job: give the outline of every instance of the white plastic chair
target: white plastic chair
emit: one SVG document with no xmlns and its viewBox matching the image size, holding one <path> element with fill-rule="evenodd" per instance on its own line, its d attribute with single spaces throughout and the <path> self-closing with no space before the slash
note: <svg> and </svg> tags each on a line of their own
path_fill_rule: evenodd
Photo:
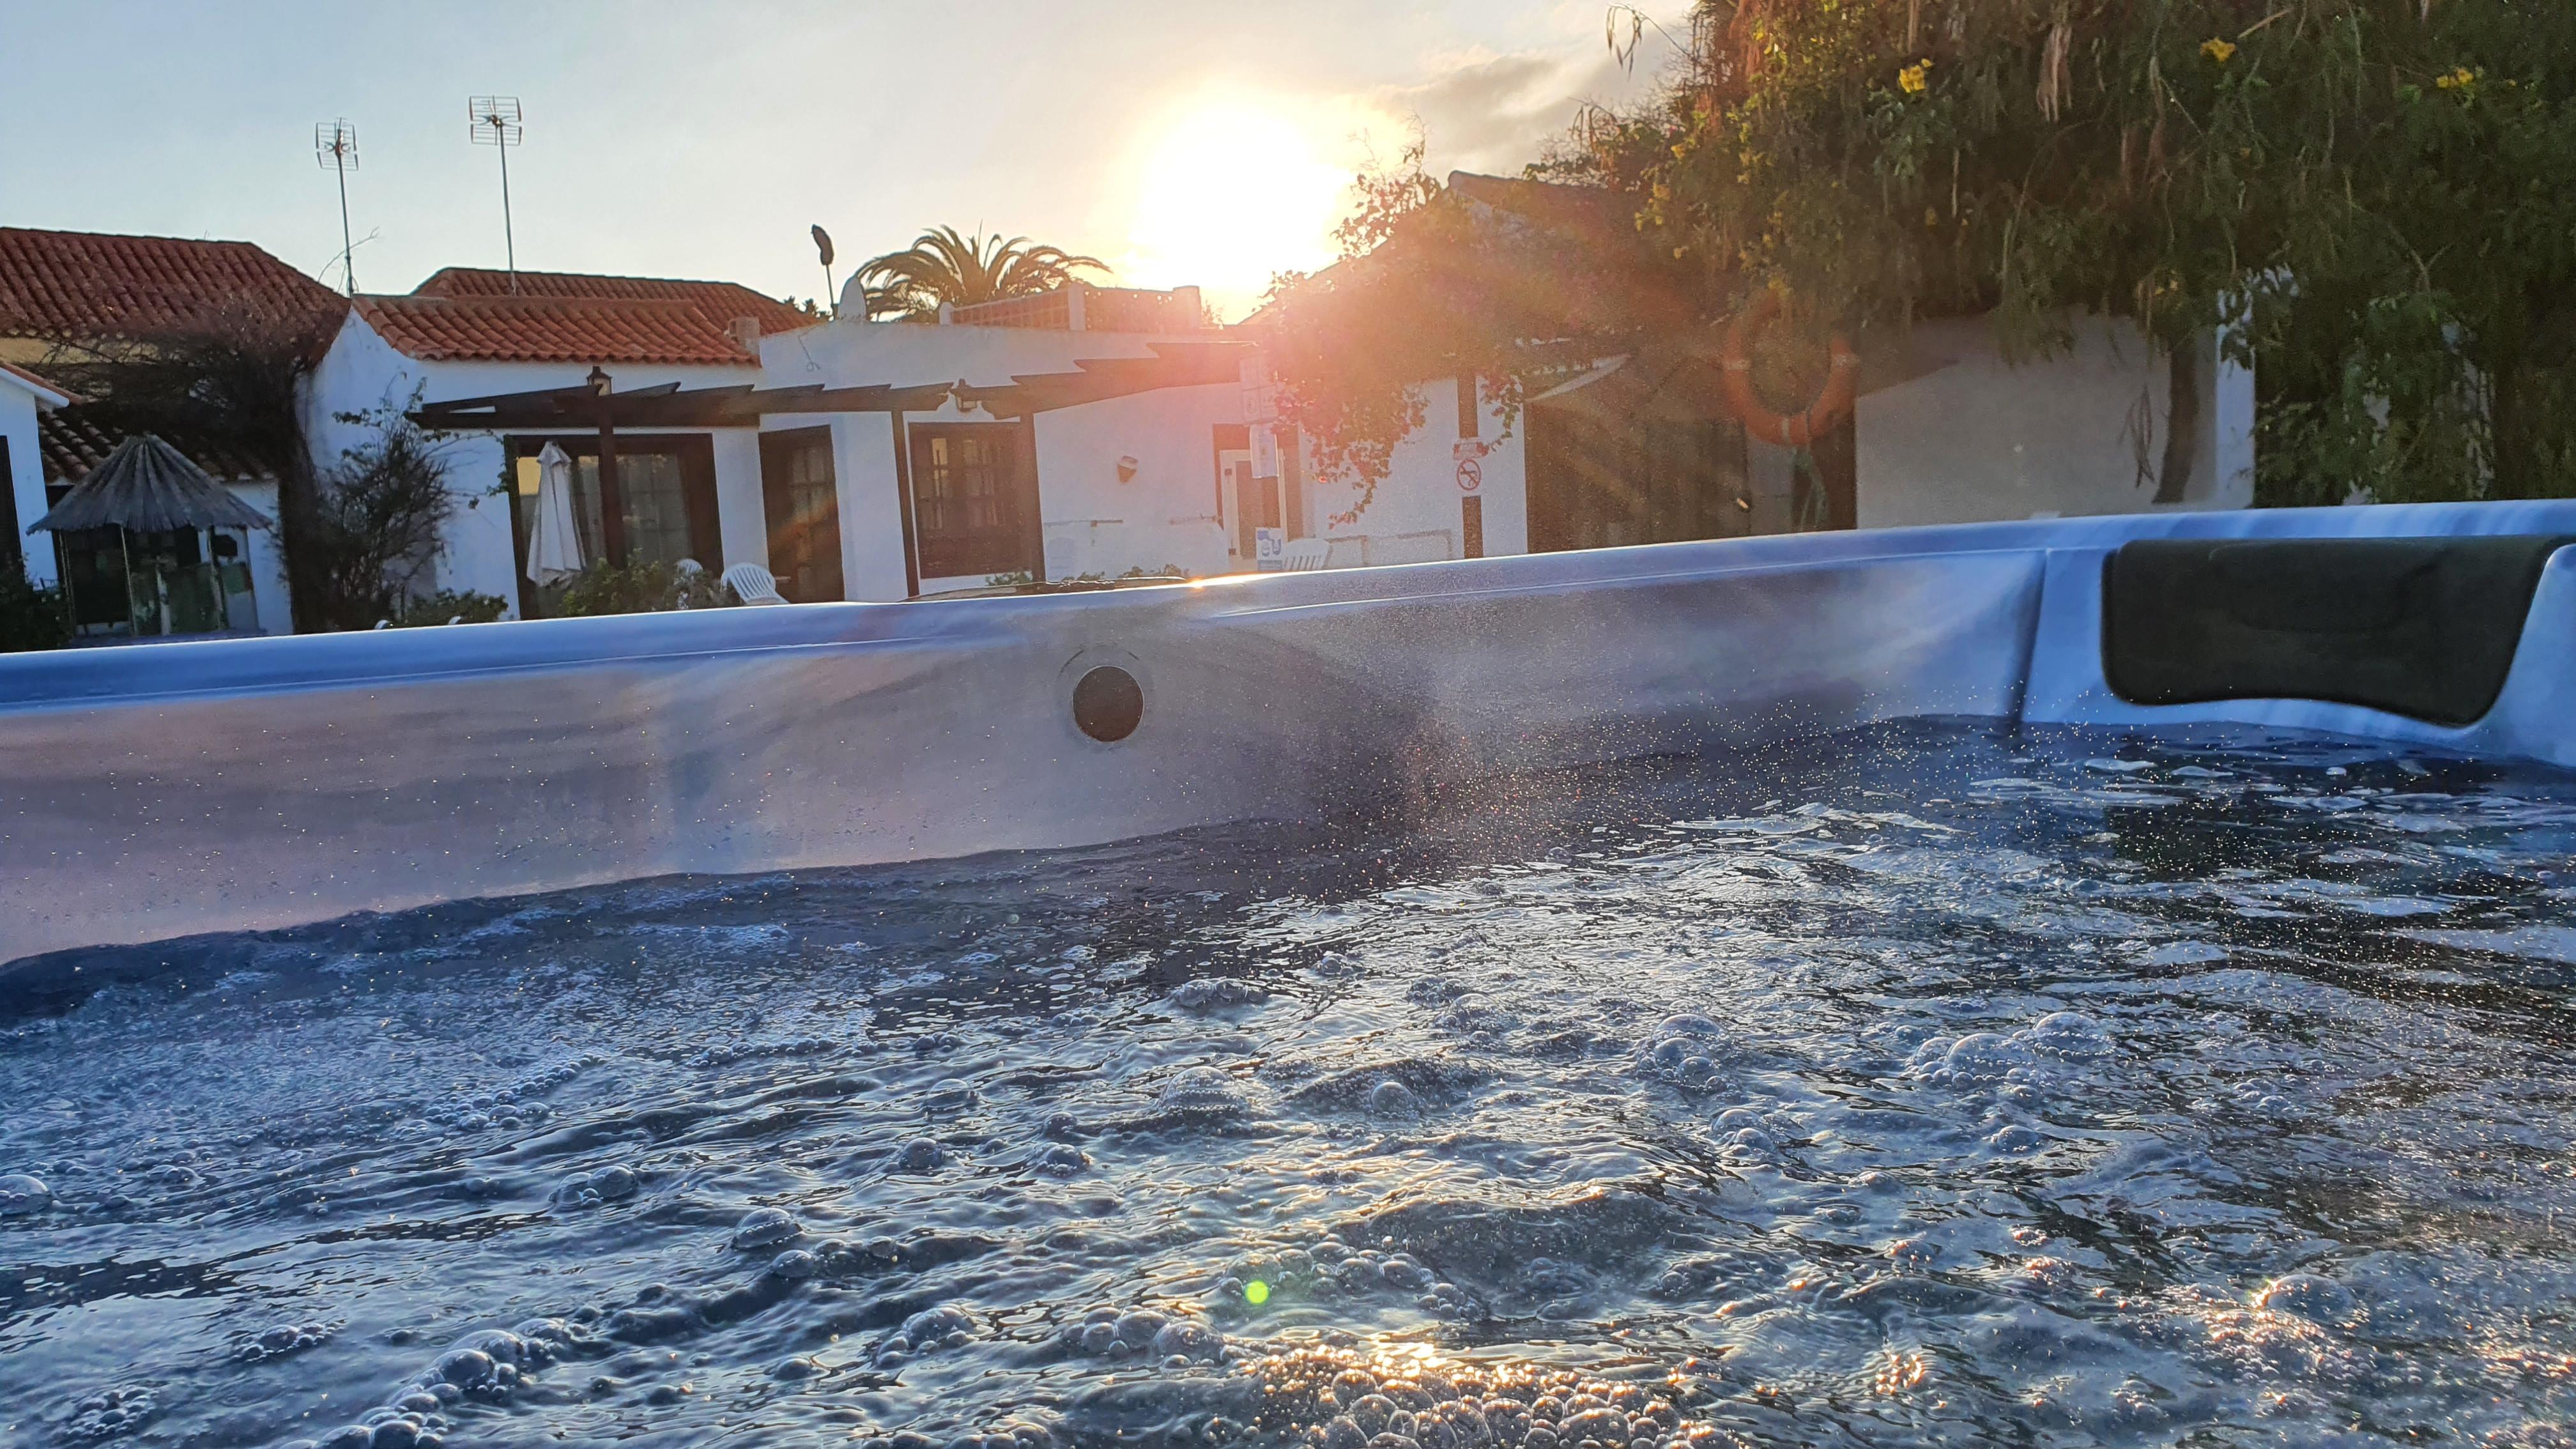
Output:
<svg viewBox="0 0 2576 1449">
<path fill-rule="evenodd" d="M 1282 564 L 1285 571 L 1302 571 L 1319 570 L 1325 567 L 1331 551 L 1330 540 L 1317 536 L 1308 536 L 1289 541 L 1283 549 Z"/>
<path fill-rule="evenodd" d="M 729 566 L 721 577 L 723 582 L 744 605 L 773 605 L 787 603 L 777 590 L 775 576 L 760 566 L 744 562 Z"/>
</svg>

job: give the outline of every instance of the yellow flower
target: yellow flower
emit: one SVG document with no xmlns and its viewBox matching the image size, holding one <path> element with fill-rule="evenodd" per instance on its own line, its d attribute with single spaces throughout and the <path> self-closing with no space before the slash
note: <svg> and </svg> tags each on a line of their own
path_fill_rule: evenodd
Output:
<svg viewBox="0 0 2576 1449">
<path fill-rule="evenodd" d="M 1928 71 L 1933 63 L 1928 58 L 1901 69 L 1898 73 L 1898 85 L 1906 94 L 1922 94 L 1928 89 Z"/>
<path fill-rule="evenodd" d="M 2204 42 L 2200 49 L 2203 55 L 2216 62 L 2223 64 L 2231 60 L 2238 48 L 2236 44 L 2220 38 L 2213 38 Z"/>
<path fill-rule="evenodd" d="M 1924 215 L 1924 219 L 1927 229 L 1937 229 L 1941 221 L 1935 208 L 1927 207 Z"/>
<path fill-rule="evenodd" d="M 2464 66 L 2436 79 L 2436 87 L 2442 90 L 2464 89 L 2473 86 L 2480 77 L 2480 74 Z"/>
</svg>

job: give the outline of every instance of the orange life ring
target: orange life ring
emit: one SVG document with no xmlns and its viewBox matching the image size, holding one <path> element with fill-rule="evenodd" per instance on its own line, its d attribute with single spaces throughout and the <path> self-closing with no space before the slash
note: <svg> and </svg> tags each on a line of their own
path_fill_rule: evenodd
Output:
<svg viewBox="0 0 2576 1449">
<path fill-rule="evenodd" d="M 1786 415 L 1770 410 L 1757 395 L 1751 381 L 1751 342 L 1759 328 L 1777 318 L 1782 306 L 1777 293 L 1766 292 L 1730 323 L 1721 352 L 1721 383 L 1726 404 L 1752 436 L 1775 445 L 1793 447 L 1808 445 L 1852 408 L 1855 400 L 1860 359 L 1842 333 L 1834 332 L 1829 339 L 1829 377 L 1818 395 L 1800 414 Z"/>
</svg>

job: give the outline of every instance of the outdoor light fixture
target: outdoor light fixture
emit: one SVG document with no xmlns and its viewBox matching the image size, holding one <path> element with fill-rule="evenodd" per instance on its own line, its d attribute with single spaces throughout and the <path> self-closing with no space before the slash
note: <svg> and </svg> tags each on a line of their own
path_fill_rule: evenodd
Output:
<svg viewBox="0 0 2576 1449">
<path fill-rule="evenodd" d="M 1139 471 L 1140 463 L 1134 455 L 1122 455 L 1116 462 L 1116 475 L 1119 482 L 1124 483 L 1133 481 Z"/>
</svg>

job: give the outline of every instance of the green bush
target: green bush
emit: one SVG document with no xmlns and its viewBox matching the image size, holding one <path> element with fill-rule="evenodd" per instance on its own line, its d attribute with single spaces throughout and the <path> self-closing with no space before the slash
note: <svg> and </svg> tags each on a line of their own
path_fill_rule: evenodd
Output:
<svg viewBox="0 0 2576 1449">
<path fill-rule="evenodd" d="M 445 625 L 452 620 L 467 623 L 491 622 L 500 619 L 508 608 L 508 601 L 497 595 L 466 591 L 443 590 L 429 596 L 409 601 L 391 620 L 393 626 L 401 628 Z"/>
<path fill-rule="evenodd" d="M 13 562 L 0 561 L 0 653 L 60 648 L 72 641 L 73 631 L 68 599 L 61 588 L 35 585 Z"/>
<path fill-rule="evenodd" d="M 715 575 L 706 572 L 684 573 L 670 564 L 640 559 L 623 565 L 602 562 L 591 565 L 566 583 L 553 612 L 562 616 L 594 616 L 731 606 L 739 602 Z"/>
</svg>

